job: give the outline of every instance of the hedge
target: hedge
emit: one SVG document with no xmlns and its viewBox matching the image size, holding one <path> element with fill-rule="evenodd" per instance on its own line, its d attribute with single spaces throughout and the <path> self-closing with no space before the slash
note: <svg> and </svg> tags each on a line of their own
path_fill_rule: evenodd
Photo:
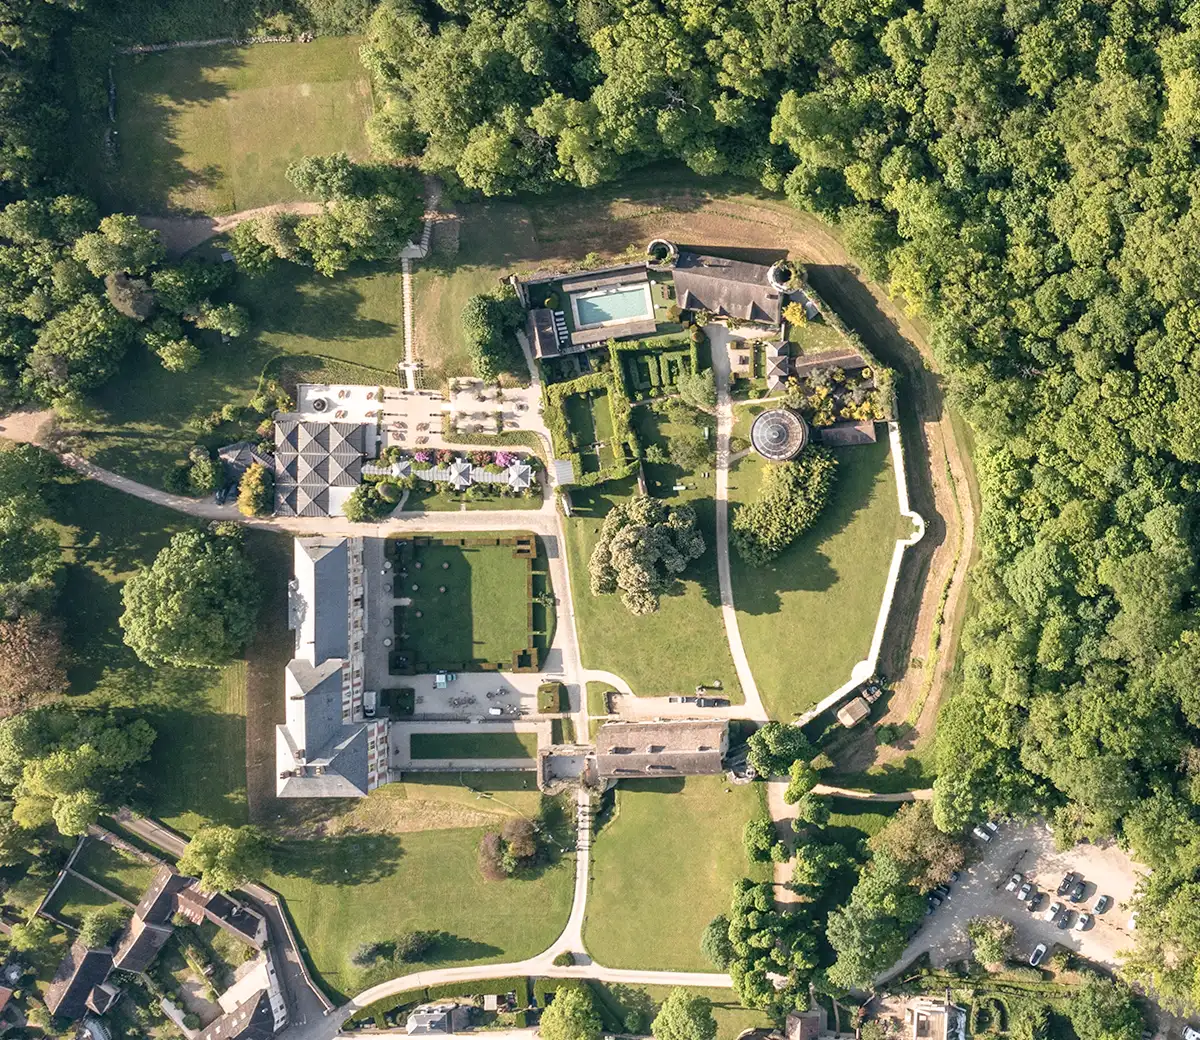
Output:
<svg viewBox="0 0 1200 1040">
<path fill-rule="evenodd" d="M 348 1025 L 372 1020 L 377 1028 L 386 1028 L 384 1016 L 390 1012 L 410 1006 L 422 1004 L 430 1000 L 447 997 L 471 997 L 489 994 L 506 994 L 511 991 L 515 992 L 517 1008 L 527 1008 L 530 1004 L 529 979 L 523 976 L 486 980 L 455 982 L 403 991 L 372 1003 L 354 1013 L 348 1020 Z"/>
<path fill-rule="evenodd" d="M 611 480 L 625 478 L 637 470 L 639 445 L 631 423 L 631 406 L 625 393 L 619 390 L 618 381 L 607 373 L 593 373 L 568 381 L 544 386 L 544 418 L 550 432 L 556 458 L 571 460 L 576 474 L 575 485 L 589 486 Z M 583 474 L 580 453 L 573 448 L 564 407 L 565 397 L 591 392 L 604 389 L 607 393 L 614 432 L 614 465 L 596 473 Z"/>
</svg>

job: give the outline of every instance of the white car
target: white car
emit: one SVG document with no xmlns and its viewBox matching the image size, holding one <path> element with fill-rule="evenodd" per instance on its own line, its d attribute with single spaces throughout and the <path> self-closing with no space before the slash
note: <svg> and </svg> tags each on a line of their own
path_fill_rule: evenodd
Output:
<svg viewBox="0 0 1200 1040">
<path fill-rule="evenodd" d="M 1084 912 L 1079 914 L 1078 918 L 1074 926 L 1074 930 L 1083 931 L 1091 924 L 1092 916 L 1090 913 Z"/>
<path fill-rule="evenodd" d="M 1063 910 L 1063 906 L 1062 902 L 1054 901 L 1045 913 L 1045 920 L 1049 922 L 1053 922 Z"/>
<path fill-rule="evenodd" d="M 980 826 L 976 826 L 972 832 L 974 836 L 985 842 L 989 842 L 992 836 L 990 832 Z"/>
<path fill-rule="evenodd" d="M 1005 887 L 1006 891 L 1014 893 L 1024 880 L 1022 873 L 1014 873 L 1009 879 Z"/>
<path fill-rule="evenodd" d="M 1182 1032 L 1183 1040 L 1200 1040 L 1200 1031 L 1189 1025 L 1185 1025 Z"/>
<path fill-rule="evenodd" d="M 1047 946 L 1044 944 L 1039 944 L 1032 953 L 1029 960 L 1030 965 L 1036 967 L 1040 964 L 1047 951 Z"/>
</svg>

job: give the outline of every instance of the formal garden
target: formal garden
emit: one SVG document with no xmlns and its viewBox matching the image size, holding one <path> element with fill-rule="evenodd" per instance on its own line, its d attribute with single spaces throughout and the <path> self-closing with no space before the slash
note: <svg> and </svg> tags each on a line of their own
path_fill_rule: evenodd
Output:
<svg viewBox="0 0 1200 1040">
<path fill-rule="evenodd" d="M 547 560 L 534 535 L 489 536 L 434 538 L 423 536 L 396 536 L 387 540 L 386 556 L 392 584 L 394 645 L 389 652 L 389 672 L 395 676 L 439 671 L 536 670 L 552 639 L 555 615 Z"/>
</svg>

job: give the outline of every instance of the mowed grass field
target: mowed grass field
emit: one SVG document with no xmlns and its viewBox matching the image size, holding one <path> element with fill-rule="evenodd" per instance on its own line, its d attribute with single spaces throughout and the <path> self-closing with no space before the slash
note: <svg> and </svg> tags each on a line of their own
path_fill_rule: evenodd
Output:
<svg viewBox="0 0 1200 1040">
<path fill-rule="evenodd" d="M 589 589 L 588 562 L 598 539 L 604 515 L 617 503 L 628 499 L 637 491 L 634 480 L 611 481 L 595 487 L 572 489 L 572 517 L 565 521 L 574 604 L 584 667 L 610 670 L 626 680 L 636 695 L 692 694 L 696 685 L 721 682 L 725 694 L 736 704 L 743 700 L 724 630 L 721 615 L 715 551 L 714 477 L 688 477 L 689 490 L 674 492 L 676 467 L 646 466 L 652 494 L 666 497 L 668 502 L 693 504 L 706 542 L 706 553 L 686 569 L 675 594 L 664 596 L 656 613 L 635 618 L 623 605 L 618 594 L 594 597 Z M 633 415 L 641 423 L 644 409 L 637 408 Z"/>
<path fill-rule="evenodd" d="M 108 907 L 119 908 L 122 904 L 80 878 L 67 874 L 46 906 L 47 912 L 67 924 L 77 928 L 88 913 L 97 909 Z"/>
<path fill-rule="evenodd" d="M 139 901 L 153 879 L 155 868 L 102 841 L 89 838 L 73 863 L 73 869 L 96 881 L 123 898 L 135 903 Z"/>
<path fill-rule="evenodd" d="M 499 759 L 534 758 L 537 752 L 538 742 L 536 734 L 523 732 L 506 733 L 415 733 L 410 736 L 410 753 L 413 760 L 430 759 Z"/>
<path fill-rule="evenodd" d="M 356 818 L 347 832 L 324 837 L 280 842 L 275 871 L 267 882 L 284 897 L 310 961 L 329 994 L 340 1002 L 367 986 L 397 974 L 391 961 L 374 968 L 357 967 L 350 959 L 362 943 L 393 939 L 402 932 L 428 929 L 442 934 L 428 966 L 520 960 L 544 950 L 558 936 L 569 915 L 574 880 L 574 853 L 558 854 L 525 876 L 492 882 L 483 879 L 478 867 L 478 846 L 486 830 L 499 830 L 505 817 L 516 812 L 533 816 L 544 802 L 536 792 L 522 788 L 518 774 L 472 775 L 470 789 L 461 786 L 460 775 L 417 778 L 386 787 L 349 808 Z M 404 816 L 388 815 L 388 803 L 411 809 Z M 378 826 L 388 821 L 404 821 L 398 833 Z"/>
<path fill-rule="evenodd" d="M 412 606 L 400 611 L 408 637 L 397 645 L 414 652 L 420 671 L 468 669 L 485 663 L 511 669 L 514 653 L 529 647 L 532 635 L 529 625 L 529 577 L 532 560 L 514 556 L 512 545 L 461 546 L 436 542 L 416 549 L 414 559 L 422 567 L 410 567 L 403 594 L 412 599 Z"/>
<path fill-rule="evenodd" d="M 141 663 L 123 641 L 118 618 L 122 612 L 121 585 L 131 574 L 148 566 L 174 533 L 189 526 L 188 518 L 65 471 L 47 496 L 63 545 L 66 567 L 57 609 L 63 617 L 69 658 L 70 700 L 81 704 L 134 710 L 158 731 L 141 796 L 156 817 L 187 834 L 206 822 L 246 823 L 246 761 L 245 748 L 246 662 L 238 659 L 220 669 L 152 668 Z M 256 532 L 247 536 L 247 548 L 258 558 L 282 536 Z"/>
<path fill-rule="evenodd" d="M 730 785 L 722 775 L 657 780 L 623 780 L 617 785 L 614 817 L 599 830 L 593 842 L 592 878 L 583 935 L 589 954 L 609 967 L 693 971 L 715 971 L 700 950 L 701 933 L 714 916 L 728 911 L 733 882 L 750 871 L 742 844 L 744 822 L 762 810 L 762 785 Z"/>
<path fill-rule="evenodd" d="M 98 141 L 86 141 L 92 184 L 107 207 L 141 213 L 187 212 L 221 214 L 302 198 L 284 177 L 288 164 L 305 156 L 344 151 L 361 158 L 368 153 L 362 127 L 372 111 L 371 83 L 357 56 L 361 40 L 355 37 L 319 37 L 310 43 L 199 47 L 115 58 L 118 156 L 114 165 L 105 157 Z"/>
<path fill-rule="evenodd" d="M 205 335 L 201 364 L 189 372 L 167 372 L 157 358 L 139 346 L 127 354 L 117 375 L 90 397 L 86 415 L 64 426 L 81 433 L 81 451 L 99 465 L 154 486 L 162 486 L 164 474 L 198 441 L 214 448 L 239 438 L 240 432 L 229 427 L 202 434 L 199 422 L 227 404 L 245 406 L 255 392 L 265 366 L 289 390 L 297 381 L 396 384 L 395 363 L 403 356 L 401 278 L 399 270 L 363 264 L 331 280 L 298 265 L 280 264 L 273 272 L 258 278 L 239 276 L 228 296 L 249 310 L 252 331 L 245 337 L 222 344 L 218 336 Z"/>
<path fill-rule="evenodd" d="M 868 655 L 896 539 L 911 532 L 911 524 L 900 515 L 887 437 L 881 437 L 877 444 L 837 449 L 838 469 L 833 491 L 819 520 L 770 565 L 759 569 L 748 565 L 731 549 L 731 573 L 740 633 L 759 690 L 772 717 L 785 720 L 806 709 L 849 680 L 853 666 Z M 731 469 L 729 484 L 730 506 L 755 500 L 764 463 L 756 456 L 746 456 Z"/>
</svg>

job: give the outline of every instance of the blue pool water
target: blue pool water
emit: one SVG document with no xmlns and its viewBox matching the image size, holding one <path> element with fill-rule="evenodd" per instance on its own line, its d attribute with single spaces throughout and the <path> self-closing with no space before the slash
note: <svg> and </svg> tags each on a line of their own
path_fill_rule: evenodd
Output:
<svg viewBox="0 0 1200 1040">
<path fill-rule="evenodd" d="M 648 311 L 644 286 L 621 288 L 595 296 L 577 297 L 575 301 L 580 324 L 585 326 L 612 321 L 623 321 L 638 318 L 648 318 L 652 316 Z"/>
</svg>

